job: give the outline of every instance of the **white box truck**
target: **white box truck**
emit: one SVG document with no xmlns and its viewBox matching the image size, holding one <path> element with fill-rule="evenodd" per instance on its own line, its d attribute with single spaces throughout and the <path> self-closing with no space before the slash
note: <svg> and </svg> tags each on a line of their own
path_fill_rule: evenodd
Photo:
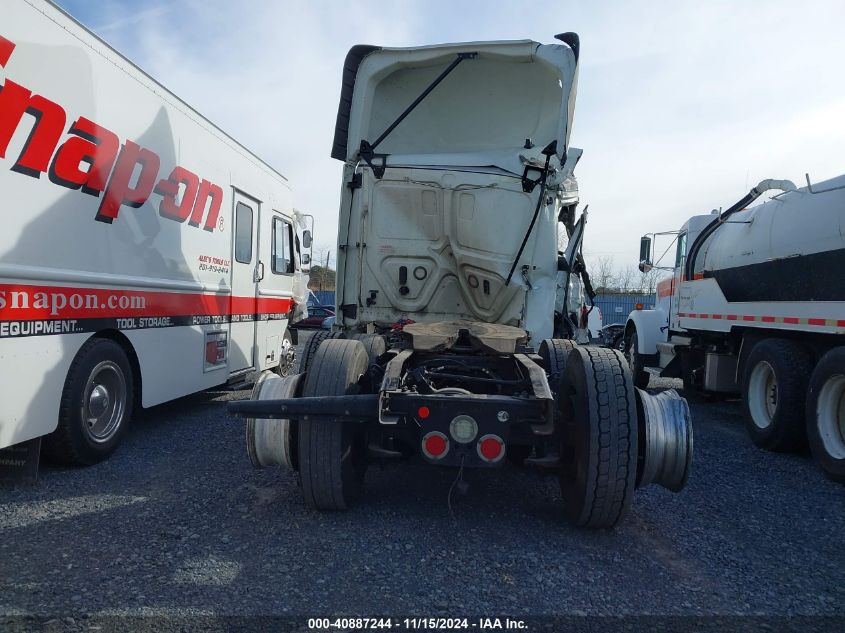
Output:
<svg viewBox="0 0 845 633">
<path fill-rule="evenodd" d="M 307 279 L 300 268 L 311 238 L 305 219 L 292 208 L 291 190 L 286 179 L 53 4 L 34 0 L 5 0 L 0 25 L 0 215 L 0 449 L 42 437 L 46 454 L 65 463 L 91 464 L 106 457 L 120 441 L 135 406 L 147 407 L 272 368 L 284 374 L 294 361 L 288 322 L 304 311 Z M 6 450 L 4 465 L 15 466 L 20 459 Z"/>
</svg>

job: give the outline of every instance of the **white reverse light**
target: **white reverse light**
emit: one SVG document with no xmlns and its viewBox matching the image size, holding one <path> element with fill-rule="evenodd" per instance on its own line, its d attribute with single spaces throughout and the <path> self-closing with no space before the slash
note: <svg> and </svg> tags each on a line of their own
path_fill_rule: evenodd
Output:
<svg viewBox="0 0 845 633">
<path fill-rule="evenodd" d="M 471 416 L 461 414 L 455 417 L 450 424 L 450 434 L 457 443 L 466 444 L 474 440 L 478 433 L 478 427 L 476 422 Z"/>
</svg>

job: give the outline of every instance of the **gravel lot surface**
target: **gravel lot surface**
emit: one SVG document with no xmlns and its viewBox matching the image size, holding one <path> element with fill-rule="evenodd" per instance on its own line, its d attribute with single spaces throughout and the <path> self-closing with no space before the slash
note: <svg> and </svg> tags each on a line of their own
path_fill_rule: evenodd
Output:
<svg viewBox="0 0 845 633">
<path fill-rule="evenodd" d="M 845 615 L 845 488 L 826 480 L 807 456 L 759 452 L 746 438 L 738 402 L 692 404 L 695 427 L 695 462 L 688 488 L 676 495 L 655 486 L 639 492 L 625 522 L 613 531 L 594 532 L 569 527 L 561 518 L 561 500 L 556 480 L 510 466 L 496 471 L 468 471 L 469 494 L 453 497 L 453 516 L 447 506 L 447 494 L 456 472 L 415 464 L 368 471 L 364 501 L 346 514 L 320 514 L 306 509 L 294 475 L 278 470 L 253 470 L 245 452 L 243 422 L 228 417 L 223 403 L 250 394 L 211 391 L 142 412 L 118 452 L 106 462 L 84 470 L 44 466 L 37 486 L 26 488 L 0 488 L 0 614 L 57 617 L 59 625 L 76 626 L 90 617 L 111 614 L 294 615 L 300 617 L 335 615 L 604 614 L 704 614 Z"/>
</svg>

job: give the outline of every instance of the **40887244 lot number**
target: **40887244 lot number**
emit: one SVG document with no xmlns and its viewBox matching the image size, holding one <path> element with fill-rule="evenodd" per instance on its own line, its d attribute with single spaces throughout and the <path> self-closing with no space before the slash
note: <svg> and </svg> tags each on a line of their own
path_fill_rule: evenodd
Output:
<svg viewBox="0 0 845 633">
<path fill-rule="evenodd" d="M 524 621 L 507 618 L 480 618 L 474 621 L 467 618 L 416 617 L 412 618 L 308 618 L 308 628 L 312 630 L 368 630 L 395 629 L 402 631 L 425 630 L 513 630 L 523 630 L 528 628 Z"/>
</svg>

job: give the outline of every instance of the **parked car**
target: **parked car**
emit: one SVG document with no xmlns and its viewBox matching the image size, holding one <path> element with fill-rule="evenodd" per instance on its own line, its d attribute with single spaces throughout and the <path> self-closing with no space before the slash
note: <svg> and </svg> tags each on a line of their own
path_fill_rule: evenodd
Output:
<svg viewBox="0 0 845 633">
<path fill-rule="evenodd" d="M 324 320 L 328 318 L 334 318 L 334 311 L 331 309 L 323 306 L 315 305 L 308 305 L 307 310 L 308 316 L 295 324 L 295 327 L 302 328 L 320 328 L 322 325 Z"/>
</svg>

